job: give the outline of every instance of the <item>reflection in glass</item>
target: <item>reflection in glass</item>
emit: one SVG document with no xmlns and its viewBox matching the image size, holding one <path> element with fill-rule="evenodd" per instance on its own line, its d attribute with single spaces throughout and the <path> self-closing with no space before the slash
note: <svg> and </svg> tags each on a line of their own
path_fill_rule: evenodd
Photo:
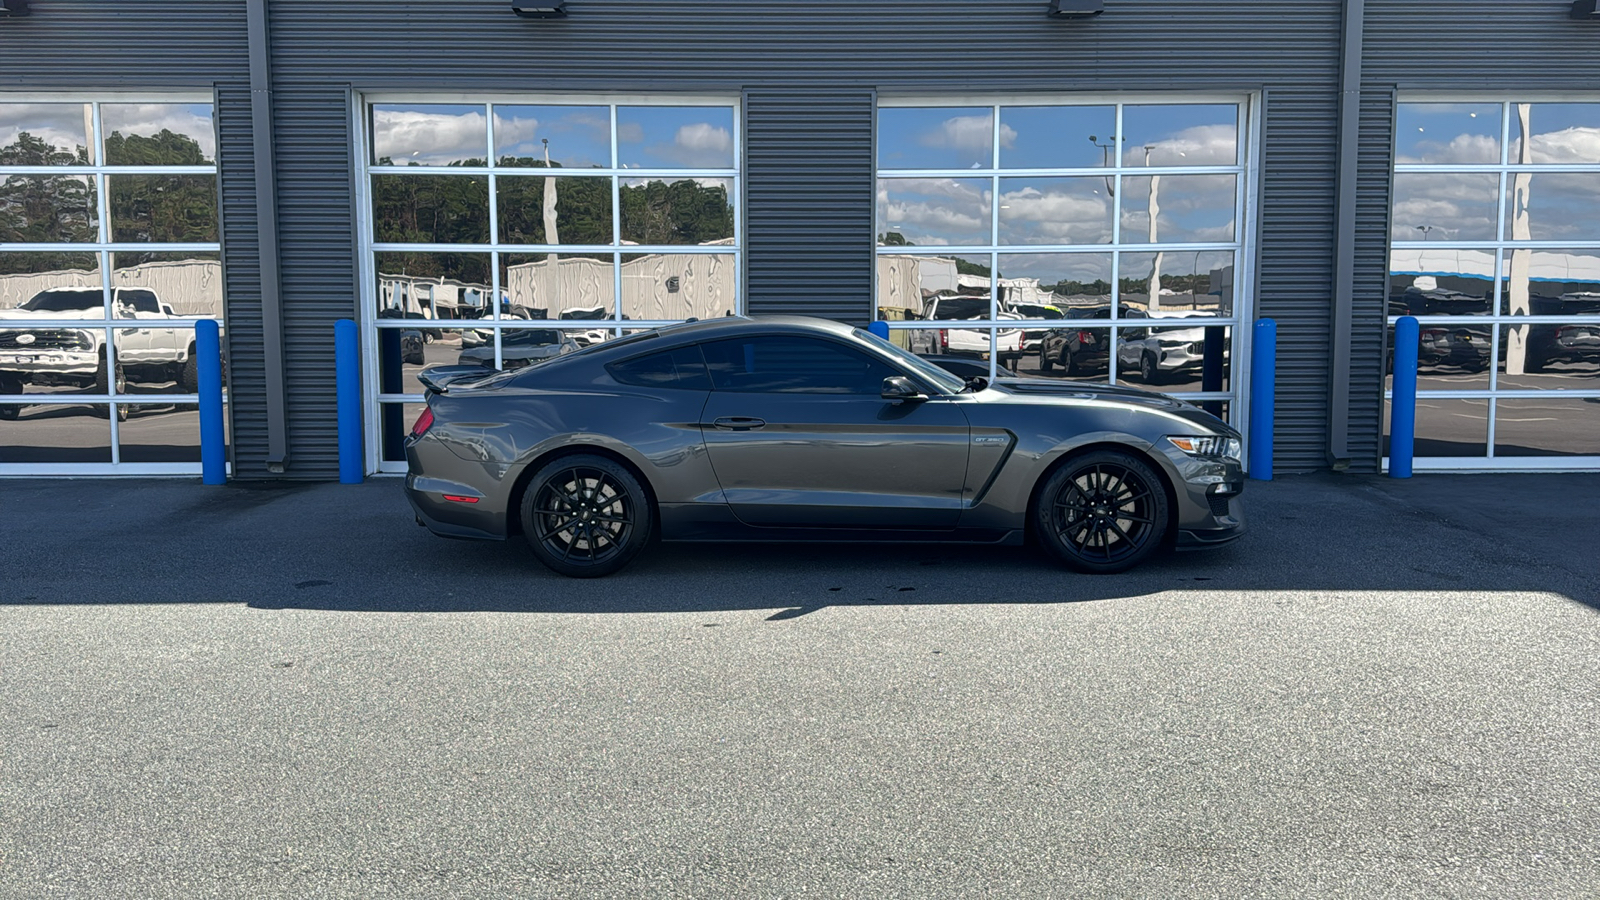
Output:
<svg viewBox="0 0 1600 900">
<path fill-rule="evenodd" d="M 611 245 L 613 241 L 612 206 L 612 179 L 604 177 L 517 177 L 502 175 L 497 178 L 500 242 L 508 244 L 554 244 Z"/>
<path fill-rule="evenodd" d="M 112 285 L 119 295 L 139 288 L 159 299 L 159 304 L 147 309 L 152 304 L 142 303 L 138 314 L 130 316 L 137 319 L 183 317 L 221 318 L 223 294 L 220 254 L 215 252 L 117 252 L 112 255 Z"/>
<path fill-rule="evenodd" d="M 15 463 L 108 463 L 112 462 L 109 406 L 105 404 L 74 403 L 69 400 L 63 403 L 0 404 L 0 464 Z"/>
<path fill-rule="evenodd" d="M 993 110 L 989 107 L 961 108 L 879 108 L 878 113 L 878 168 L 883 169 L 950 169 L 991 168 L 994 163 L 994 129 Z M 1007 143 L 1007 135 L 1002 132 L 1002 144 Z"/>
<path fill-rule="evenodd" d="M 1233 251 L 1165 251 L 1158 253 L 1122 253 L 1120 263 L 1120 302 L 1126 306 L 1145 309 L 1153 314 L 1163 310 L 1210 316 L 1229 316 L 1233 314 L 1235 290 Z"/>
<path fill-rule="evenodd" d="M 1231 379 L 1231 327 L 1222 325 L 1180 327 L 1126 327 L 1119 329 L 1117 351 L 1118 381 L 1158 387 L 1164 392 L 1226 391 Z"/>
<path fill-rule="evenodd" d="M 492 289 L 490 259 L 487 253 L 381 252 L 374 254 L 378 284 L 376 300 L 378 317 L 418 318 L 428 320 L 479 319 L 489 314 Z"/>
<path fill-rule="evenodd" d="M 107 104 L 101 104 L 101 122 L 105 135 L 106 164 L 126 166 L 171 166 L 207 165 L 215 163 L 215 133 L 212 104 Z"/>
<path fill-rule="evenodd" d="M 1512 105 L 1512 162 L 1567 164 L 1600 163 L 1600 103 L 1548 103 L 1532 104 L 1520 103 Z M 1524 157 L 1522 135 L 1531 132 L 1532 137 L 1528 144 L 1528 153 Z"/>
<path fill-rule="evenodd" d="M 1420 394 L 1416 406 L 1414 455 L 1418 457 L 1483 457 L 1487 455 L 1488 398 L 1448 399 Z M 1386 457 L 1390 452 L 1392 400 L 1384 399 L 1383 453 Z"/>
<path fill-rule="evenodd" d="M 1501 386 L 1534 389 L 1562 388 L 1584 390 L 1600 390 L 1600 320 L 1573 322 L 1541 322 L 1502 325 L 1507 332 L 1504 371 L 1507 377 L 1500 378 Z M 1522 346 L 1522 369 L 1517 371 L 1517 343 Z M 1600 305 L 1590 301 L 1590 308 L 1600 313 Z M 1510 376 L 1532 376 L 1523 381 Z"/>
<path fill-rule="evenodd" d="M 1236 175 L 1158 175 L 1154 176 L 1124 176 L 1121 181 L 1121 239 L 1123 243 L 1231 242 L 1235 239 L 1234 218 L 1236 195 Z"/>
<path fill-rule="evenodd" d="M 99 266 L 100 254 L 76 252 L 0 252 L 0 318 L 6 317 L 8 311 L 22 307 L 39 294 L 66 288 L 88 288 L 102 294 L 102 277 Z M 103 298 L 92 306 L 98 319 L 103 308 Z"/>
<path fill-rule="evenodd" d="M 89 135 L 92 129 L 92 106 L 80 103 L 0 103 L 0 166 L 86 165 L 91 163 Z"/>
<path fill-rule="evenodd" d="M 620 185 L 621 229 L 623 242 L 643 245 L 701 245 L 734 241 L 734 222 L 732 200 L 732 183 L 731 179 L 686 178 L 673 181 L 624 179 Z"/>
<path fill-rule="evenodd" d="M 988 255 L 956 254 L 928 255 L 895 254 L 877 256 L 879 318 L 885 321 L 894 321 L 923 318 L 928 301 L 938 296 L 977 295 L 987 297 L 991 272 L 991 259 Z"/>
<path fill-rule="evenodd" d="M 617 108 L 617 136 L 619 165 L 626 168 L 732 169 L 734 165 L 734 117 L 732 107 L 712 107 L 624 106 Z"/>
<path fill-rule="evenodd" d="M 373 163 L 381 165 L 420 166 L 485 165 L 488 145 L 487 124 L 484 107 L 479 105 L 415 104 L 374 104 L 371 109 Z"/>
<path fill-rule="evenodd" d="M 502 254 L 500 258 L 502 290 L 508 305 L 500 312 L 503 318 L 534 319 L 611 319 L 615 311 L 615 272 L 612 255 L 572 254 Z"/>
<path fill-rule="evenodd" d="M 410 430 L 425 408 L 425 404 L 386 402 L 380 405 L 380 453 L 382 461 L 391 462 L 405 462 L 404 441 Z"/>
<path fill-rule="evenodd" d="M 92 243 L 98 240 L 98 197 L 94 179 L 87 176 L 62 176 L 13 175 L 0 177 L 0 243 Z"/>
<path fill-rule="evenodd" d="M 118 426 L 119 459 L 126 463 L 147 463 L 200 462 L 199 412 L 192 404 L 180 406 L 142 403 L 130 406 L 129 417 Z"/>
<path fill-rule="evenodd" d="M 1492 313 L 1494 251 L 1428 247 L 1391 249 L 1388 316 L 1456 315 L 1483 315 Z"/>
<path fill-rule="evenodd" d="M 1084 178 L 1007 178 L 1000 181 L 999 228 L 1000 242 L 1004 244 L 1108 244 L 1113 236 L 1112 204 L 1105 180 L 1099 177 Z"/>
<path fill-rule="evenodd" d="M 699 318 L 724 317 L 735 313 L 737 278 L 734 254 L 624 254 L 622 261 L 622 316 L 634 320 L 680 320 L 692 317 Z"/>
<path fill-rule="evenodd" d="M 1488 322 L 1460 321 L 1445 323 L 1422 323 L 1419 328 L 1418 347 L 1418 390 L 1485 390 L 1490 386 L 1489 371 L 1493 363 L 1495 354 L 1493 326 Z M 1391 327 L 1388 340 L 1393 345 L 1395 330 Z"/>
<path fill-rule="evenodd" d="M 1031 377 L 1062 378 L 1085 381 L 1105 381 L 1109 378 L 1112 338 L 1111 329 L 1102 323 L 1106 320 L 1091 318 L 1095 311 L 1091 309 L 1072 309 L 1065 319 L 1050 329 L 1039 333 L 1036 346 L 1024 345 L 1024 355 L 1017 366 L 1019 374 Z"/>
<path fill-rule="evenodd" d="M 914 246 L 951 244 L 988 245 L 991 235 L 991 182 L 985 179 L 913 178 L 883 178 L 878 180 L 877 215 L 878 245 L 883 246 Z"/>
<path fill-rule="evenodd" d="M 999 255 L 1000 276 L 1009 301 L 1047 304 L 1063 310 L 1082 308 L 1109 308 L 1111 292 L 1112 253 L 1008 253 Z"/>
<path fill-rule="evenodd" d="M 1600 174 L 1590 173 L 1518 173 L 1511 176 L 1506 213 L 1506 238 L 1512 240 L 1591 240 L 1600 234 Z M 1600 142 L 1600 132 L 1595 139 Z"/>
<path fill-rule="evenodd" d="M 489 243 L 487 175 L 448 175 L 376 174 L 373 178 L 374 239 L 379 242 L 404 243 Z"/>
<path fill-rule="evenodd" d="M 1123 166 L 1201 166 L 1234 165 L 1238 164 L 1238 105 L 1184 105 L 1126 105 L 1123 109 Z"/>
<path fill-rule="evenodd" d="M 1397 172 L 1393 176 L 1392 239 L 1396 241 L 1449 241 L 1494 240 L 1498 221 L 1499 176 L 1495 174 Z"/>
<path fill-rule="evenodd" d="M 1114 164 L 1115 107 L 1110 106 L 1003 107 L 1000 112 L 1000 164 L 1002 168 L 1086 168 L 1109 167 Z"/>
<path fill-rule="evenodd" d="M 427 365 L 457 365 L 464 349 L 489 345 L 492 353 L 492 333 L 487 329 L 433 328 L 431 323 L 416 321 L 395 327 L 388 325 L 392 317 L 386 316 L 379 320 L 377 343 L 380 392 L 388 394 L 420 394 L 424 390 L 416 376 Z"/>
<path fill-rule="evenodd" d="M 1600 398 L 1566 399 L 1555 397 L 1496 399 L 1495 456 L 1525 457 L 1530 456 L 1592 456 L 1600 452 Z"/>
<path fill-rule="evenodd" d="M 106 176 L 111 222 L 111 241 L 125 243 L 213 243 L 219 241 L 216 175 L 110 175 Z"/>
<path fill-rule="evenodd" d="M 574 352 L 589 344 L 606 340 L 610 333 L 602 327 L 590 330 L 527 327 L 528 325 L 505 325 L 499 332 L 500 368 L 507 370 L 516 369 Z M 476 350 L 462 349 L 461 364 L 475 363 L 493 367 L 492 346 Z"/>
<path fill-rule="evenodd" d="M 523 106 L 495 105 L 494 110 L 496 157 L 497 165 L 507 167 L 609 168 L 611 164 L 610 115 L 608 106 Z"/>
<path fill-rule="evenodd" d="M 1425 163 L 1446 164 L 1498 164 L 1501 160 L 1502 106 L 1496 103 L 1463 104 L 1451 103 L 1399 103 L 1396 115 L 1396 163 L 1407 164 Z"/>
</svg>

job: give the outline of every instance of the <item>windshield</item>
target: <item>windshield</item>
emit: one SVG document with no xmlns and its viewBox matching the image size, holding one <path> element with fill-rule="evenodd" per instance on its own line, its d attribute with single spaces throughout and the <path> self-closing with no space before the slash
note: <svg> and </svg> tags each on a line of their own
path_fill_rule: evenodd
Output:
<svg viewBox="0 0 1600 900">
<path fill-rule="evenodd" d="M 880 350 L 887 352 L 897 361 L 940 389 L 950 393 L 961 393 L 967 385 L 964 380 L 892 343 L 862 329 L 852 329 L 853 333 L 857 338 L 867 341 Z"/>
<path fill-rule="evenodd" d="M 936 320 L 986 319 L 990 313 L 989 300 L 981 298 L 944 298 L 937 300 L 934 308 L 928 318 Z"/>
<path fill-rule="evenodd" d="M 47 290 L 36 295 L 21 306 L 22 310 L 55 312 L 91 310 L 103 307 L 103 293 L 97 290 Z"/>
</svg>

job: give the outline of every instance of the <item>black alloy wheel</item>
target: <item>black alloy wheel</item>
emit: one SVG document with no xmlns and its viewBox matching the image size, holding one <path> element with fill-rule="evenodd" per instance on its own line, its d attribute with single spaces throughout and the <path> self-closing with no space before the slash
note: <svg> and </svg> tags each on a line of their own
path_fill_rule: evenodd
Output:
<svg viewBox="0 0 1600 900">
<path fill-rule="evenodd" d="M 619 570 L 643 549 L 653 528 L 650 501 L 637 480 L 627 469 L 610 459 L 593 455 L 576 455 L 555 459 L 538 470 L 522 498 L 521 517 L 525 539 L 541 562 L 559 574 L 578 578 L 599 577 Z"/>
<path fill-rule="evenodd" d="M 1067 566 L 1086 573 L 1107 574 L 1125 571 L 1144 561 L 1161 547 L 1168 528 L 1168 503 L 1162 482 L 1150 465 L 1126 452 L 1094 451 L 1072 459 L 1046 479 L 1035 502 L 1035 530 L 1044 546 Z"/>
</svg>

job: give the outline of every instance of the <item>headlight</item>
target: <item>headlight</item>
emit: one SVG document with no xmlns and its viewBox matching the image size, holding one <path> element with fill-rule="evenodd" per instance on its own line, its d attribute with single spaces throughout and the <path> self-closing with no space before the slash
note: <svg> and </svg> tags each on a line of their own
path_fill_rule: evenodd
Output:
<svg viewBox="0 0 1600 900">
<path fill-rule="evenodd" d="M 1219 458 L 1237 460 L 1241 459 L 1242 447 L 1239 439 L 1214 435 L 1204 436 L 1168 436 L 1167 440 L 1179 449 L 1192 456 L 1206 458 Z"/>
</svg>

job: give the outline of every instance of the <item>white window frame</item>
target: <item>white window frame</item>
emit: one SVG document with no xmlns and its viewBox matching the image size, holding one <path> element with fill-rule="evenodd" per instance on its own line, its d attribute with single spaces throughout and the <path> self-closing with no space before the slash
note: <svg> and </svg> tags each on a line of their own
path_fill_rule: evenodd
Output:
<svg viewBox="0 0 1600 900">
<path fill-rule="evenodd" d="M 907 93 L 880 95 L 876 109 L 945 107 L 986 108 L 993 114 L 994 156 L 989 167 L 974 169 L 878 169 L 876 145 L 873 149 L 875 191 L 883 178 L 934 177 L 990 179 L 996 199 L 1000 179 L 1012 177 L 1105 177 L 1138 177 L 1147 173 L 1144 167 L 1097 168 L 1010 169 L 999 166 L 1000 108 L 1022 106 L 1115 106 L 1116 134 L 1122 134 L 1122 111 L 1124 106 L 1230 104 L 1239 108 L 1238 140 L 1240 156 L 1232 166 L 1149 167 L 1149 175 L 1231 174 L 1237 177 L 1234 242 L 1131 244 L 1120 241 L 1121 210 L 1113 212 L 1113 243 L 1101 245 L 963 245 L 940 248 L 944 253 L 990 255 L 991 271 L 997 272 L 1001 254 L 1052 253 L 1112 254 L 1111 282 L 1115 291 L 1119 283 L 1118 261 L 1121 253 L 1146 253 L 1188 250 L 1234 252 L 1236 260 L 1234 310 L 1230 316 L 1183 321 L 1230 327 L 1229 390 L 1217 392 L 1185 392 L 1174 396 L 1198 404 L 1209 400 L 1228 403 L 1229 423 L 1248 436 L 1250 355 L 1253 335 L 1258 241 L 1259 179 L 1262 110 L 1260 92 L 1116 93 L 936 95 Z M 996 328 L 1050 327 L 1051 320 L 1004 320 L 970 321 L 971 328 L 989 330 L 991 349 L 995 346 Z M 878 245 L 874 226 L 873 259 L 885 255 L 938 255 L 929 249 Z M 938 329 L 939 325 L 916 321 L 886 322 L 892 332 Z M 872 308 L 875 317 L 879 298 L 877 264 L 873 265 Z M 998 237 L 998 198 L 992 205 L 991 240 Z M 1120 325 L 1113 324 L 1104 329 L 1114 348 Z M 1106 380 L 1116 377 L 1116 352 L 1112 352 Z M 991 351 L 989 360 L 991 377 L 999 361 Z M 1134 327 L 1149 327 L 1150 320 L 1140 320 Z"/>
<path fill-rule="evenodd" d="M 92 105 L 94 154 L 91 165 L 32 167 L 0 165 L 0 178 L 12 175 L 72 175 L 92 178 L 97 194 L 99 233 L 93 244 L 0 244 L 0 252 L 63 251 L 93 253 L 98 257 L 105 310 L 110 310 L 114 273 L 109 265 L 115 252 L 201 252 L 221 255 L 223 243 L 117 243 L 110 240 L 109 197 L 106 187 L 107 175 L 194 174 L 219 178 L 219 163 L 196 166 L 111 166 L 103 163 L 104 135 L 101 123 L 101 106 L 108 104 L 204 104 L 212 106 L 213 147 L 221 148 L 216 96 L 202 92 L 158 92 L 58 92 L 0 93 L 0 104 L 45 103 Z M 53 399 L 51 394 L 0 395 L 0 402 L 26 401 L 28 406 L 57 405 L 109 404 L 111 463 L 10 463 L 0 460 L 0 477 L 79 476 L 193 476 L 202 474 L 202 462 L 122 463 L 117 406 L 199 404 L 198 394 L 137 395 L 124 393 L 115 396 L 72 394 L 69 399 Z M 115 367 L 114 330 L 148 327 L 148 322 L 111 319 L 109 312 L 100 320 L 29 320 L 29 327 L 51 328 L 104 329 L 109 367 Z M 203 317 L 180 317 L 163 321 L 191 329 Z M 219 238 L 222 230 L 220 184 L 217 205 Z M 224 411 L 230 402 L 226 383 L 224 387 Z M 219 310 L 219 325 L 225 317 L 225 310 Z M 197 426 L 195 438 L 198 449 L 200 437 Z M 225 465 L 231 475 L 231 460 Z M 225 428 L 230 421 L 225 411 Z"/>
<path fill-rule="evenodd" d="M 1412 249 L 1489 251 L 1495 257 L 1491 296 L 1499 297 L 1505 278 L 1506 251 L 1511 248 L 1542 249 L 1600 249 L 1600 233 L 1589 241 L 1513 241 L 1505 237 L 1506 192 L 1510 175 L 1522 171 L 1537 173 L 1593 173 L 1600 179 L 1600 164 L 1516 164 L 1509 161 L 1513 107 L 1520 103 L 1600 103 L 1600 94 L 1564 92 L 1462 92 L 1402 91 L 1395 97 L 1396 121 L 1402 104 L 1456 103 L 1500 106 L 1500 160 L 1496 163 L 1468 164 L 1392 163 L 1392 173 L 1463 174 L 1498 174 L 1496 241 L 1436 241 L 1396 240 L 1393 232 L 1391 195 L 1389 234 L 1385 264 L 1385 297 L 1389 296 L 1393 251 Z M 1489 370 L 1489 387 L 1469 390 L 1418 390 L 1418 400 L 1484 400 L 1488 409 L 1484 456 L 1456 457 L 1413 456 L 1413 471 L 1493 472 L 1538 471 L 1589 471 L 1600 469 L 1600 446 L 1595 454 L 1579 456 L 1495 456 L 1497 400 L 1542 399 L 1580 400 L 1600 397 L 1600 390 L 1499 390 L 1500 340 L 1502 326 L 1524 324 L 1600 323 L 1600 315 L 1563 317 L 1507 315 L 1499 311 L 1498 302 L 1494 314 L 1466 316 L 1416 316 L 1420 324 L 1478 324 L 1490 326 L 1495 359 Z M 1385 408 L 1379 434 L 1380 441 L 1389 434 L 1393 397 L 1392 385 L 1383 389 Z M 1399 316 L 1385 315 L 1390 334 Z M 1381 460 L 1382 471 L 1389 471 L 1391 459 L 1385 454 Z M 1395 146 L 1391 146 L 1392 155 L 1399 156 Z"/>
<path fill-rule="evenodd" d="M 363 347 L 363 398 L 367 474 L 398 474 L 406 472 L 406 462 L 382 460 L 382 408 L 387 405 L 424 403 L 423 395 L 380 393 L 379 357 L 375 350 L 379 329 L 416 329 L 417 320 L 377 320 L 375 252 L 440 252 L 481 253 L 491 256 L 492 317 L 473 327 L 498 334 L 503 330 L 498 301 L 501 292 L 499 256 L 502 251 L 519 254 L 586 253 L 612 257 L 615 301 L 611 319 L 535 322 L 517 319 L 510 329 L 534 327 L 592 330 L 597 324 L 619 337 L 626 331 L 672 324 L 681 320 L 622 320 L 622 255 L 651 254 L 733 256 L 734 312 L 744 313 L 744 143 L 742 99 L 734 94 L 552 94 L 371 92 L 355 94 L 353 110 L 358 231 L 360 321 Z M 611 166 L 584 170 L 582 177 L 612 178 L 612 245 L 516 245 L 509 249 L 500 242 L 497 201 L 497 180 L 506 169 L 499 167 L 437 167 L 379 166 L 371 163 L 368 110 L 379 104 L 436 104 L 482 106 L 487 121 L 485 159 L 495 162 L 494 105 L 608 106 L 610 110 Z M 381 174 L 479 174 L 488 180 L 490 241 L 482 244 L 394 244 L 375 241 L 370 177 Z M 730 245 L 622 245 L 619 187 L 623 179 L 651 179 L 724 178 L 733 184 L 734 243 Z M 630 106 L 712 106 L 729 108 L 734 119 L 732 169 L 660 168 L 621 168 L 617 135 L 616 108 Z M 496 368 L 504 364 L 496 341 Z M 515 177 L 530 177 L 527 169 L 517 169 Z"/>
</svg>

